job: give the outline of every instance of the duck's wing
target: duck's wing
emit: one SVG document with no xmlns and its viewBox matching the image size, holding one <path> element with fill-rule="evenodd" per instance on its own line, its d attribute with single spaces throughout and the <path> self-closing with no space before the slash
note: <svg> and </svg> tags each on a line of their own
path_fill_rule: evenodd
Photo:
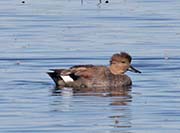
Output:
<svg viewBox="0 0 180 133">
<path fill-rule="evenodd" d="M 72 77 L 74 80 L 74 78 L 77 79 L 80 77 L 87 78 L 91 78 L 93 76 L 94 70 L 95 67 L 92 65 L 77 65 L 79 66 L 74 66 L 69 69 L 62 71 L 61 75 L 63 76 L 67 76 L 68 75 Z"/>
<path fill-rule="evenodd" d="M 63 81 L 66 83 L 75 81 L 76 80 L 80 78 L 84 78 L 89 79 L 87 78 L 92 78 L 94 72 L 94 68 L 96 68 L 92 65 L 77 65 L 79 66 L 74 66 L 69 69 L 51 69 L 49 70 L 51 71 L 46 73 L 53 79 L 56 84 L 58 84 L 58 81 L 62 80 Z"/>
</svg>

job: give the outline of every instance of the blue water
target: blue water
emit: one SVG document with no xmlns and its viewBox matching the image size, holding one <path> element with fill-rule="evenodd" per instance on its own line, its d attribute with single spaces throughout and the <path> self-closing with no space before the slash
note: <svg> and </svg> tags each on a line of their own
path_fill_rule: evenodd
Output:
<svg viewBox="0 0 180 133">
<path fill-rule="evenodd" d="M 81 0 L 25 0 L 25 4 L 20 0 L 0 0 L 0 89 L 0 132 L 4 133 L 7 132 L 17 133 L 24 132 L 50 132 L 93 133 L 142 133 L 146 132 L 151 133 L 163 133 L 168 132 L 179 133 L 180 129 L 179 123 L 180 123 L 180 64 L 180 1 L 174 0 L 109 0 L 109 4 L 102 0 L 101 4 L 96 0 L 84 0 L 82 5 Z M 133 65 L 144 73 L 140 74 L 126 73 L 133 79 L 133 85 L 131 90 L 126 92 L 122 95 L 110 97 L 105 95 L 73 94 L 70 92 L 60 93 L 54 90 L 54 83 L 46 73 L 49 69 L 56 68 L 67 68 L 73 65 L 84 64 L 108 65 L 110 56 L 120 51 L 125 51 L 130 53 L 133 57 Z"/>
</svg>

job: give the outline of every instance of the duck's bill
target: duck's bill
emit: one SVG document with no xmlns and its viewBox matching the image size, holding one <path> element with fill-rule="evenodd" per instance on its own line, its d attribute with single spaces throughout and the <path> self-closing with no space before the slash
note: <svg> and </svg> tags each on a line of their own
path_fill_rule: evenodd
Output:
<svg viewBox="0 0 180 133">
<path fill-rule="evenodd" d="M 142 72 L 136 69 L 132 66 L 131 65 L 128 69 L 128 71 L 130 71 L 136 73 L 140 73 Z"/>
</svg>

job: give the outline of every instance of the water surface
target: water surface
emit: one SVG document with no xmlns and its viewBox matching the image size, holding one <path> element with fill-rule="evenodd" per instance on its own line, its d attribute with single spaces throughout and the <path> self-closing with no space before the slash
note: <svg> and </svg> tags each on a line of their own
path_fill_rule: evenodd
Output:
<svg viewBox="0 0 180 133">
<path fill-rule="evenodd" d="M 180 51 L 179 47 L 180 37 L 180 1 L 170 0 L 109 0 L 108 4 L 103 1 L 98 6 L 98 0 L 84 0 L 82 5 L 80 0 L 28 0 L 23 3 L 19 0 L 0 0 L 0 7 L 0 80 L 0 132 L 10 132 L 69 132 L 78 133 L 82 132 L 113 133 L 119 132 L 130 133 L 135 133 L 154 132 L 161 133 L 168 132 L 179 133 L 180 129 L 179 125 L 180 121 L 180 92 L 179 88 L 180 84 L 179 80 L 180 70 Z M 133 65 L 142 71 L 142 74 L 126 73 L 133 79 L 133 85 L 130 91 L 126 91 L 123 95 L 115 96 L 78 94 L 74 95 L 70 92 L 60 93 L 54 90 L 54 83 L 45 72 L 49 69 L 56 68 L 67 68 L 73 65 L 84 64 L 108 65 L 108 61 L 111 55 L 120 51 L 128 51 L 133 57 Z"/>
</svg>

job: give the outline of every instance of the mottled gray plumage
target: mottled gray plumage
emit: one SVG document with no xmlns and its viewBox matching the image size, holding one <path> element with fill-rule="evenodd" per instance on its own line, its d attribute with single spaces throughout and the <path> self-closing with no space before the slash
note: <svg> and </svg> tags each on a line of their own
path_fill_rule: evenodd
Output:
<svg viewBox="0 0 180 133">
<path fill-rule="evenodd" d="M 135 69 L 130 65 L 131 61 L 131 57 L 126 53 L 123 52 L 123 53 L 113 55 L 110 61 L 110 65 L 109 67 L 105 66 L 84 65 L 80 65 L 74 66 L 69 69 L 57 69 L 51 70 L 54 72 L 48 72 L 49 76 L 53 79 L 56 84 L 56 86 L 64 87 L 81 88 L 87 88 L 114 87 L 131 86 L 132 84 L 130 77 L 128 77 L 125 73 L 127 70 L 131 68 L 131 71 L 138 72 L 140 73 L 141 72 Z M 69 76 L 74 80 L 70 82 L 65 82 L 62 78 L 62 76 Z"/>
</svg>

